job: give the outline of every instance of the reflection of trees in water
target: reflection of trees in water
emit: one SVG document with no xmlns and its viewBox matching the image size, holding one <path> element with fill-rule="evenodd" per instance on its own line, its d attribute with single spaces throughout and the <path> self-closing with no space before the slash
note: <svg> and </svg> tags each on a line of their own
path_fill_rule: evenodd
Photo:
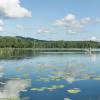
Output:
<svg viewBox="0 0 100 100">
<path fill-rule="evenodd" d="M 48 52 L 48 50 L 40 50 L 26 49 L 22 49 L 24 48 L 20 49 L 8 48 L 1 48 L 0 51 L 0 59 L 22 59 L 30 57 L 34 57 L 44 55 L 44 54 L 47 55 L 63 55 L 66 53 L 58 52 L 57 51 L 53 53 L 54 52 Z M 96 61 L 97 57 L 97 54 L 100 54 L 96 52 L 90 52 L 92 53 L 88 53 L 88 54 L 90 57 L 92 61 Z M 76 53 L 78 54 L 77 51 Z"/>
<path fill-rule="evenodd" d="M 22 59 L 26 57 L 29 57 L 36 56 L 40 53 L 37 51 L 35 51 L 31 49 L 30 50 L 28 49 L 0 49 L 0 59 L 15 59 L 13 58 L 18 59 Z"/>
<path fill-rule="evenodd" d="M 97 53 L 95 52 L 91 53 L 90 54 L 91 61 L 95 62 L 97 59 Z"/>
<path fill-rule="evenodd" d="M 86 54 L 89 56 L 89 57 L 91 61 L 92 61 L 94 62 L 98 59 L 96 58 L 100 56 L 100 51 L 92 51 Z"/>
</svg>

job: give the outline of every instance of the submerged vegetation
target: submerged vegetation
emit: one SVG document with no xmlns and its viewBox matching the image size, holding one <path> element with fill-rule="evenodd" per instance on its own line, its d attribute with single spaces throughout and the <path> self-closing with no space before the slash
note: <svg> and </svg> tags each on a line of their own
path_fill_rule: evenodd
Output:
<svg viewBox="0 0 100 100">
<path fill-rule="evenodd" d="M 26 38 L 18 36 L 14 37 L 9 37 L 5 36 L 5 37 L 0 36 L 0 48 L 100 48 L 100 43 L 95 41 L 65 41 L 61 40 L 57 41 L 51 41 L 41 40 L 30 38 Z"/>
</svg>

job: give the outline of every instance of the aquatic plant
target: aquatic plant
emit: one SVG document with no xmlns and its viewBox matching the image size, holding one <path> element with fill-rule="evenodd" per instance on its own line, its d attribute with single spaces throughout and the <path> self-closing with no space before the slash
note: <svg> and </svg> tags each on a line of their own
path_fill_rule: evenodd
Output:
<svg viewBox="0 0 100 100">
<path fill-rule="evenodd" d="M 64 98 L 64 100 L 72 100 L 69 98 Z"/>
<path fill-rule="evenodd" d="M 100 80 L 100 76 L 98 76 L 93 79 L 95 80 Z"/>
<path fill-rule="evenodd" d="M 75 88 L 67 90 L 67 92 L 75 94 L 80 92 L 80 89 L 78 88 Z"/>
<path fill-rule="evenodd" d="M 51 85 L 53 86 L 45 87 L 35 88 L 31 88 L 31 90 L 36 91 L 41 91 L 48 90 L 52 91 L 52 90 L 64 88 L 64 85 Z"/>
<path fill-rule="evenodd" d="M 1 100 L 22 100 L 20 99 L 15 97 L 11 97 L 9 98 L 4 98 L 0 99 Z"/>
</svg>

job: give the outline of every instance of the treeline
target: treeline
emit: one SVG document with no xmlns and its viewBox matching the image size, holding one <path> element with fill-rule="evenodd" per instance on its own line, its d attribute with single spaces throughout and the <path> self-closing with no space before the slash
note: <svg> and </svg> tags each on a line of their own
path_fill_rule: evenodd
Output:
<svg viewBox="0 0 100 100">
<path fill-rule="evenodd" d="M 26 38 L 18 36 L 14 37 L 7 37 L 9 36 L 2 37 L 1 35 L 0 40 L 0 48 L 100 48 L 100 43 L 95 41 L 51 41 L 39 40 L 31 38 Z"/>
</svg>

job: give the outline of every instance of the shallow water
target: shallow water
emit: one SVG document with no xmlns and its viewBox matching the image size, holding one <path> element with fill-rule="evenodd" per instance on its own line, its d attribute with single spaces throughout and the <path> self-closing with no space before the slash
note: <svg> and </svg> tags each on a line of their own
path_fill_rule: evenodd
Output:
<svg viewBox="0 0 100 100">
<path fill-rule="evenodd" d="M 11 100 L 64 100 L 64 98 L 69 98 L 72 100 L 100 100 L 100 53 L 98 52 L 87 53 L 85 52 L 38 52 L 30 50 L 0 50 L 0 99 L 3 100 L 3 98 L 11 98 Z M 76 93 L 69 93 L 68 90 L 73 89 L 76 88 L 80 90 L 80 92 Z"/>
</svg>

